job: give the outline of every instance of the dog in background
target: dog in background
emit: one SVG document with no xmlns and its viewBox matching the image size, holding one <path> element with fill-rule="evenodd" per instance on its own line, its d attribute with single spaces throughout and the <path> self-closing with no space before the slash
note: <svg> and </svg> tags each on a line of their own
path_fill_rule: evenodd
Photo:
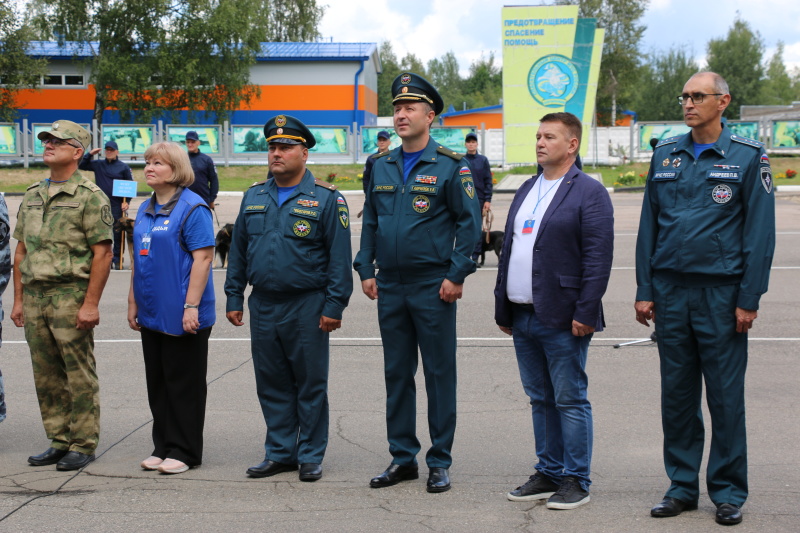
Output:
<svg viewBox="0 0 800 533">
<path fill-rule="evenodd" d="M 485 255 L 487 251 L 494 251 L 497 256 L 499 261 L 503 245 L 504 233 L 503 231 L 490 231 L 488 239 L 487 241 L 487 231 L 482 231 L 481 236 L 481 243 L 482 245 L 480 254 L 479 265 L 483 267 L 485 260 Z"/>
<path fill-rule="evenodd" d="M 230 249 L 234 224 L 230 223 L 224 225 L 217 234 L 215 240 L 215 246 L 216 252 L 219 256 L 220 260 L 220 268 L 227 268 L 227 259 Z"/>
<path fill-rule="evenodd" d="M 130 218 L 124 213 L 119 219 L 114 222 L 113 229 L 114 233 L 122 233 L 122 237 L 124 237 L 124 244 L 127 249 L 130 261 L 129 265 L 132 269 L 134 260 L 133 239 L 134 219 Z"/>
</svg>

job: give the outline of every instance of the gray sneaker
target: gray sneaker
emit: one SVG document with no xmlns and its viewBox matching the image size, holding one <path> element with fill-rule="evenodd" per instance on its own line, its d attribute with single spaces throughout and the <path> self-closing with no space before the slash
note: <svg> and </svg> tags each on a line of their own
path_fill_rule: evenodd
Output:
<svg viewBox="0 0 800 533">
<path fill-rule="evenodd" d="M 576 508 L 590 501 L 589 491 L 583 490 L 578 480 L 574 477 L 568 476 L 563 479 L 561 484 L 555 494 L 549 498 L 546 505 L 548 509 L 552 509 L 567 510 Z"/>
<path fill-rule="evenodd" d="M 560 486 L 538 473 L 532 475 L 526 483 L 507 494 L 507 500 L 524 502 L 550 498 Z"/>
</svg>

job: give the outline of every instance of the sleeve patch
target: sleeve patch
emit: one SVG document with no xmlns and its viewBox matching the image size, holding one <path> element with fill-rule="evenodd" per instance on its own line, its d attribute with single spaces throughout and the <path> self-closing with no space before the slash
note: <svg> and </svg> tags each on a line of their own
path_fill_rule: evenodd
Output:
<svg viewBox="0 0 800 533">
<path fill-rule="evenodd" d="M 760 167 L 760 175 L 762 184 L 767 194 L 771 193 L 773 189 L 773 181 L 770 167 L 766 166 Z"/>
</svg>

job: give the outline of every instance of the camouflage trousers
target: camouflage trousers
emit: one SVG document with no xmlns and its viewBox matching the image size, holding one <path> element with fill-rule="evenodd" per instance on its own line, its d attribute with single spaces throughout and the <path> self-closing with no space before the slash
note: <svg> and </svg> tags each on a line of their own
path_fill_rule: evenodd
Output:
<svg viewBox="0 0 800 533">
<path fill-rule="evenodd" d="M 44 428 L 53 448 L 93 454 L 97 446 L 99 437 L 99 387 L 94 356 L 93 330 L 77 330 L 76 325 L 77 314 L 84 300 L 86 284 L 47 284 L 33 283 L 24 287 L 23 302 L 25 336 L 30 349 L 35 383 Z"/>
</svg>

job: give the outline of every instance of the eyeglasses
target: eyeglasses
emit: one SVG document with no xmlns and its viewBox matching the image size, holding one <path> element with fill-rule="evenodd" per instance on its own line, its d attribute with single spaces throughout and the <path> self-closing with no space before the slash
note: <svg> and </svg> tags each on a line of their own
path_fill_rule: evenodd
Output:
<svg viewBox="0 0 800 533">
<path fill-rule="evenodd" d="M 53 137 L 49 137 L 41 140 L 42 146 L 50 145 L 55 148 L 65 145 L 75 148 L 82 148 L 79 146 L 77 146 L 64 140 Z"/>
<path fill-rule="evenodd" d="M 701 93 L 697 92 L 690 94 L 686 93 L 681 95 L 677 97 L 680 106 L 684 106 L 687 100 L 691 99 L 695 105 L 703 103 L 704 97 L 709 96 L 722 96 L 722 93 Z"/>
</svg>

